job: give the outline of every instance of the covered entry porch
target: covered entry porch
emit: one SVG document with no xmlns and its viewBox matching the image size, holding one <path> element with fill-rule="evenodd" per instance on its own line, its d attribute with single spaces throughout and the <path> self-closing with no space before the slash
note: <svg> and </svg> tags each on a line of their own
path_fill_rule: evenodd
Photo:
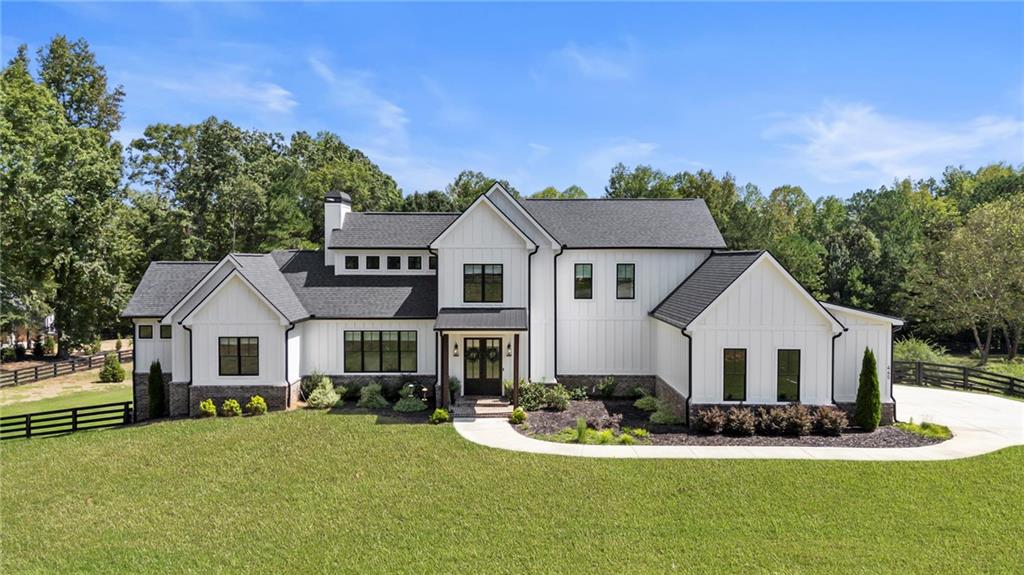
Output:
<svg viewBox="0 0 1024 575">
<path fill-rule="evenodd" d="M 528 368 L 527 316 L 525 308 L 441 308 L 434 327 L 439 339 L 439 374 L 442 406 L 449 410 L 451 401 L 450 378 L 457 378 L 460 383 L 458 397 L 502 397 L 516 405 L 518 401 L 518 382 Z M 507 398 L 503 384 L 506 380 L 513 384 Z"/>
</svg>

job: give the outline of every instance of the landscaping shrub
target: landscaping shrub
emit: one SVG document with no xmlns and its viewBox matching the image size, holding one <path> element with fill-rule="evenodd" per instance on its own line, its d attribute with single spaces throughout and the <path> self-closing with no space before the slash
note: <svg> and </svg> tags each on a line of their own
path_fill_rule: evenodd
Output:
<svg viewBox="0 0 1024 575">
<path fill-rule="evenodd" d="M 655 424 L 664 425 L 673 425 L 682 423 L 682 419 L 674 413 L 671 404 L 662 400 L 658 400 L 658 407 L 650 416 L 650 421 Z"/>
<path fill-rule="evenodd" d="M 212 417 L 216 417 L 217 413 L 216 407 L 212 399 L 208 398 L 199 403 L 199 417 L 206 418 Z"/>
<path fill-rule="evenodd" d="M 147 382 L 148 398 L 149 403 L 148 408 L 149 417 L 154 419 L 164 417 L 167 412 L 166 405 L 165 389 L 160 361 L 156 360 L 151 363 Z"/>
<path fill-rule="evenodd" d="M 241 407 L 237 400 L 232 398 L 230 399 L 226 399 L 223 403 L 220 410 L 220 415 L 224 417 L 234 417 L 239 416 L 243 413 Z"/>
<path fill-rule="evenodd" d="M 120 382 L 124 380 L 125 376 L 125 371 L 115 353 L 110 353 L 105 356 L 104 363 L 99 375 L 100 382 Z"/>
<path fill-rule="evenodd" d="M 935 363 L 942 363 L 943 357 L 947 352 L 945 348 L 926 339 L 921 339 L 913 336 L 909 336 L 900 340 L 894 342 L 893 347 L 894 358 L 898 361 L 917 361 Z"/>
<path fill-rule="evenodd" d="M 815 415 L 814 423 L 815 431 L 821 435 L 839 437 L 848 424 L 848 420 L 844 411 L 838 408 L 831 406 L 823 406 L 818 409 Z"/>
<path fill-rule="evenodd" d="M 15 359 L 19 361 L 23 360 L 27 357 L 27 353 L 25 345 L 19 342 L 15 344 L 14 350 L 15 354 Z"/>
<path fill-rule="evenodd" d="M 570 399 L 572 400 L 579 401 L 588 400 L 587 390 L 583 387 L 575 387 L 568 390 Z"/>
<path fill-rule="evenodd" d="M 450 421 L 450 417 L 449 413 L 445 410 L 441 408 L 436 408 L 429 418 L 429 422 L 433 424 L 437 424 L 446 423 Z"/>
<path fill-rule="evenodd" d="M 516 407 L 511 413 L 509 418 L 509 422 L 513 424 L 520 424 L 525 422 L 527 418 L 526 412 L 520 407 Z"/>
<path fill-rule="evenodd" d="M 880 391 L 877 373 L 877 365 L 874 353 L 867 347 L 864 353 L 859 380 L 859 384 L 853 421 L 867 431 L 874 431 L 879 425 L 881 418 L 881 408 Z"/>
<path fill-rule="evenodd" d="M 636 443 L 636 439 L 631 435 L 623 433 L 623 434 L 619 435 L 617 439 L 620 444 L 627 445 L 632 445 Z"/>
<path fill-rule="evenodd" d="M 725 424 L 726 415 L 724 411 L 717 407 L 710 407 L 712 408 L 702 409 L 694 413 L 690 426 L 696 431 L 707 434 L 718 434 L 722 432 Z"/>
<path fill-rule="evenodd" d="M 405 383 L 400 381 L 392 381 L 386 380 L 380 384 L 381 390 L 381 394 L 388 403 L 395 402 L 403 398 L 402 394 L 405 389 Z"/>
<path fill-rule="evenodd" d="M 925 421 L 920 424 L 915 424 L 912 419 L 910 422 L 904 423 L 903 422 L 895 423 L 894 426 L 902 430 L 919 435 L 930 438 L 945 440 L 952 437 L 952 432 L 948 427 L 941 425 L 932 423 Z"/>
<path fill-rule="evenodd" d="M 810 410 L 805 406 L 801 404 L 795 404 L 783 408 L 786 414 L 785 421 L 785 431 L 786 435 L 795 436 L 805 436 L 810 434 L 813 428 L 814 419 Z"/>
<path fill-rule="evenodd" d="M 623 434 L 628 435 L 640 440 L 646 439 L 650 437 L 650 433 L 647 429 L 641 428 L 623 428 L 622 431 Z"/>
<path fill-rule="evenodd" d="M 322 381 L 328 378 L 317 370 L 305 377 L 303 377 L 300 383 L 300 393 L 302 398 L 307 401 L 311 393 L 321 385 Z"/>
<path fill-rule="evenodd" d="M 582 444 L 587 442 L 587 439 L 589 431 L 586 421 L 583 417 L 579 417 L 576 422 L 575 437 L 575 441 Z"/>
<path fill-rule="evenodd" d="M 548 386 L 544 391 L 543 398 L 543 402 L 546 408 L 555 411 L 564 411 L 568 408 L 569 400 L 569 393 L 560 383 L 552 386 Z"/>
<path fill-rule="evenodd" d="M 541 383 L 528 382 L 522 381 L 519 387 L 519 406 L 528 411 L 535 411 L 541 409 L 544 405 L 545 385 Z"/>
<path fill-rule="evenodd" d="M 356 404 L 360 407 L 370 409 L 384 409 L 390 406 L 390 403 L 383 397 L 381 385 L 377 384 L 369 384 L 360 389 L 360 398 Z"/>
<path fill-rule="evenodd" d="M 591 436 L 591 442 L 602 445 L 615 443 L 617 439 L 612 429 L 605 429 L 603 430 L 595 431 Z"/>
<path fill-rule="evenodd" d="M 91 344 L 87 345 L 89 353 L 93 355 L 98 354 L 102 351 L 102 342 L 100 338 L 96 337 Z"/>
<path fill-rule="evenodd" d="M 37 335 L 33 343 L 33 356 L 36 358 L 41 359 L 45 356 L 44 345 L 43 347 L 42 337 Z"/>
<path fill-rule="evenodd" d="M 461 382 L 458 377 L 451 376 L 448 381 L 449 391 L 451 395 L 450 399 L 453 403 L 455 399 L 458 396 L 461 389 Z"/>
<path fill-rule="evenodd" d="M 55 355 L 57 351 L 56 339 L 51 335 L 47 335 L 44 339 L 44 350 L 47 355 Z"/>
<path fill-rule="evenodd" d="M 613 397 L 615 391 L 617 386 L 617 383 L 614 377 L 609 376 L 602 379 L 595 387 L 596 394 L 600 397 L 609 398 Z"/>
<path fill-rule="evenodd" d="M 393 405 L 393 410 L 397 412 L 408 413 L 423 411 L 427 409 L 427 404 L 422 400 L 415 396 L 415 390 L 412 385 L 408 385 L 400 392 L 404 395 Z"/>
<path fill-rule="evenodd" d="M 4 347 L 0 353 L 0 361 L 7 362 L 16 361 L 16 353 L 14 348 L 10 347 Z"/>
<path fill-rule="evenodd" d="M 757 433 L 767 436 L 780 436 L 786 433 L 787 427 L 787 415 L 784 407 L 773 407 L 771 408 L 758 408 L 755 415 L 755 421 Z"/>
<path fill-rule="evenodd" d="M 724 433 L 731 436 L 742 437 L 753 436 L 756 430 L 754 413 L 749 409 L 736 407 L 732 407 L 727 411 L 723 431 Z"/>
<path fill-rule="evenodd" d="M 640 398 L 636 400 L 633 404 L 635 408 L 650 412 L 656 411 L 658 407 L 658 400 L 656 396 L 648 394 L 644 391 Z"/>
<path fill-rule="evenodd" d="M 254 416 L 266 414 L 267 410 L 267 405 L 265 399 L 258 395 L 251 396 L 244 409 L 247 414 L 251 416 Z"/>
<path fill-rule="evenodd" d="M 340 401 L 341 397 L 346 391 L 343 387 L 340 392 L 334 386 L 330 379 L 325 377 L 321 377 L 320 384 L 314 389 L 310 393 L 306 400 L 307 406 L 312 409 L 328 409 L 332 408 Z"/>
</svg>

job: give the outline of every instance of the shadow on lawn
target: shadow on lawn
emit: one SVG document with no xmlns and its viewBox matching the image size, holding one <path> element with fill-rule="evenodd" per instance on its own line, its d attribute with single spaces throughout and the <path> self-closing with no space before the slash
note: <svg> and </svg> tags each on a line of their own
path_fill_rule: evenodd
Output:
<svg viewBox="0 0 1024 575">
<path fill-rule="evenodd" d="M 420 424 L 429 425 L 428 419 L 434 409 L 428 409 L 420 412 L 410 413 L 397 412 L 391 409 L 368 409 L 355 406 L 353 403 L 347 403 L 333 408 L 328 412 L 332 415 L 352 416 L 353 415 L 372 415 L 376 416 L 375 423 L 379 425 L 409 425 Z"/>
</svg>

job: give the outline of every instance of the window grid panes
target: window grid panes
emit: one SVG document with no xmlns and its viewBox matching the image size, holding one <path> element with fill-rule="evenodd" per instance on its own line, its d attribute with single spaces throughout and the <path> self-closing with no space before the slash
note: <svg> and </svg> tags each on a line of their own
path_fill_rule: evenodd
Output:
<svg viewBox="0 0 1024 575">
<path fill-rule="evenodd" d="M 798 402 L 800 398 L 799 394 L 800 372 L 800 350 L 791 350 L 778 349 L 777 386 L 777 401 L 782 402 Z"/>
<path fill-rule="evenodd" d="M 464 264 L 464 302 L 487 302 L 494 303 L 503 301 L 503 264 Z"/>
<path fill-rule="evenodd" d="M 346 372 L 356 373 L 363 372 L 417 372 L 417 331 L 344 331 L 344 367 Z"/>
<path fill-rule="evenodd" d="M 746 349 L 724 349 L 724 378 L 723 399 L 726 401 L 745 401 L 746 381 Z"/>
<path fill-rule="evenodd" d="M 153 335 L 153 325 L 139 325 L 138 330 L 138 335 L 139 339 L 152 339 Z"/>
<path fill-rule="evenodd" d="M 409 270 L 420 270 L 422 265 L 421 256 L 409 256 L 408 258 L 407 265 Z"/>
<path fill-rule="evenodd" d="M 634 299 L 635 293 L 635 264 L 617 264 L 616 275 L 616 295 L 617 299 Z"/>
<path fill-rule="evenodd" d="M 219 375 L 224 376 L 254 376 L 259 374 L 259 346 L 257 337 L 219 337 L 218 341 Z"/>
<path fill-rule="evenodd" d="M 380 268 L 380 256 L 366 256 L 366 269 L 373 269 L 375 270 Z"/>
<path fill-rule="evenodd" d="M 387 270 L 397 270 L 401 269 L 401 256 L 387 256 Z"/>
<path fill-rule="evenodd" d="M 586 264 L 575 264 L 574 281 L 574 295 L 575 299 L 592 299 L 593 295 L 593 265 L 588 263 Z"/>
<path fill-rule="evenodd" d="M 345 269 L 350 270 L 357 270 L 359 267 L 359 256 L 345 256 Z"/>
<path fill-rule="evenodd" d="M 172 339 L 172 325 L 160 325 L 160 339 Z"/>
</svg>

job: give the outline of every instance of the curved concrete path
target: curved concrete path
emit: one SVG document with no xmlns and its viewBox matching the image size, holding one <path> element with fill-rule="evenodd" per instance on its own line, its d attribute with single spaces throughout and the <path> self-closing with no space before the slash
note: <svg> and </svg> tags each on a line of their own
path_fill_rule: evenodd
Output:
<svg viewBox="0 0 1024 575">
<path fill-rule="evenodd" d="M 898 419 L 902 420 L 927 421 L 947 425 L 954 432 L 954 438 L 942 443 L 923 447 L 907 448 L 780 447 L 756 446 L 613 446 L 562 444 L 533 439 L 520 434 L 503 419 L 456 419 L 454 427 L 468 441 L 494 448 L 534 453 L 586 457 L 627 458 L 711 458 L 734 459 L 789 459 L 907 461 L 948 460 L 979 455 L 1015 445 L 1024 445 L 1024 403 L 995 396 L 944 390 L 895 386 Z"/>
</svg>

